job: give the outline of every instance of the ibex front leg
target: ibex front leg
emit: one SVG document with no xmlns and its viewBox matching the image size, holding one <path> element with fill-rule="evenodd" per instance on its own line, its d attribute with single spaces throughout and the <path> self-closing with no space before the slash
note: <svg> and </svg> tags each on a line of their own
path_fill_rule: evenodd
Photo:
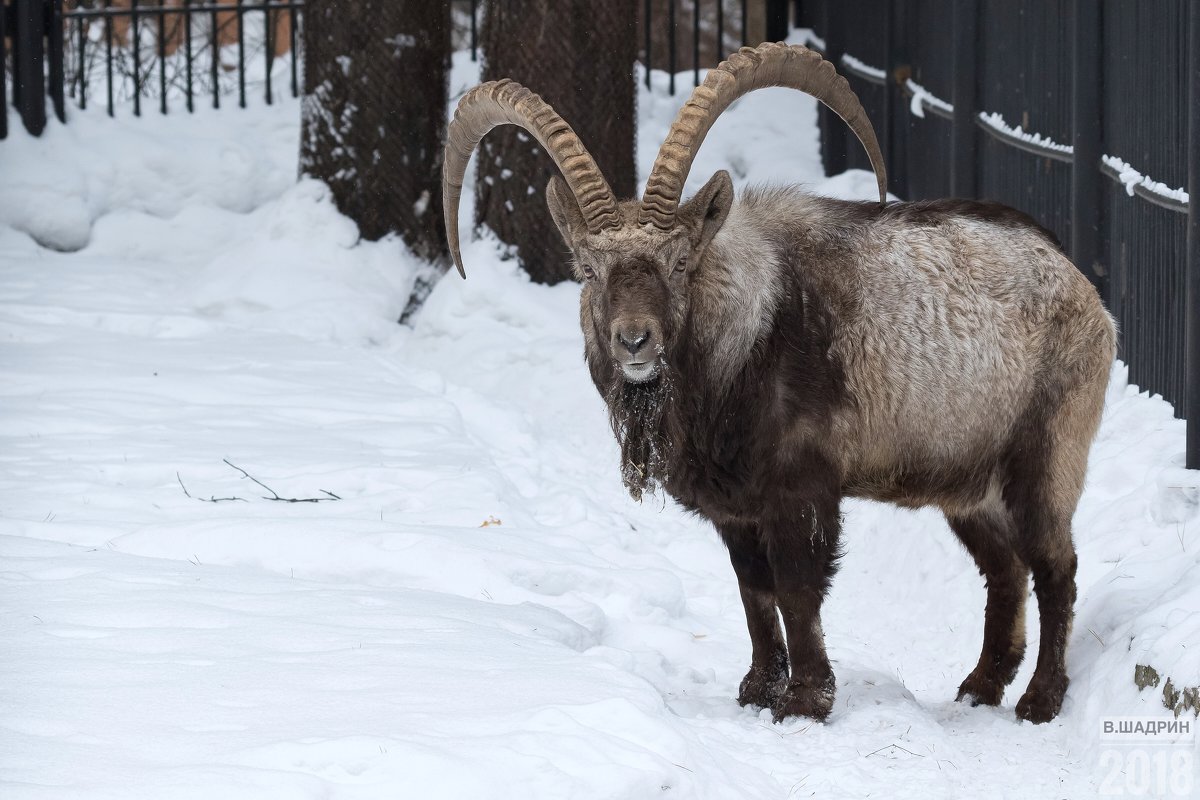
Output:
<svg viewBox="0 0 1200 800">
<path fill-rule="evenodd" d="M 753 525 L 721 524 L 717 528 L 729 550 L 731 562 L 737 577 L 752 647 L 751 667 L 739 685 L 738 701 L 740 705 L 773 708 L 785 690 L 788 677 L 788 655 L 776 608 L 774 578 L 759 528 Z"/>
<path fill-rule="evenodd" d="M 810 485 L 792 496 L 787 508 L 773 510 L 772 518 L 763 526 L 768 556 L 775 582 L 776 596 L 786 634 L 790 671 L 788 686 L 773 708 L 776 723 L 790 716 L 804 716 L 823 721 L 832 709 L 835 693 L 835 679 L 825 650 L 819 610 L 836 568 L 840 532 L 839 499 L 836 489 L 821 485 Z"/>
</svg>

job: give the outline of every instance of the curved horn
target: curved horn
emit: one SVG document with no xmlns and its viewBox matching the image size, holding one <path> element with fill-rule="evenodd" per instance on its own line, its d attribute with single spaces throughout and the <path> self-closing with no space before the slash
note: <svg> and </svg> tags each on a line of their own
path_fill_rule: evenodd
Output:
<svg viewBox="0 0 1200 800">
<path fill-rule="evenodd" d="M 443 172 L 444 216 L 449 247 L 458 272 L 465 278 L 460 248 L 458 218 L 463 179 L 471 155 L 482 138 L 493 128 L 502 124 L 518 125 L 533 135 L 555 162 L 573 193 L 589 231 L 593 233 L 619 226 L 620 219 L 617 203 L 612 191 L 592 157 L 570 126 L 538 95 L 514 81 L 505 79 L 481 84 L 467 92 L 460 101 L 448 130 Z"/>
<path fill-rule="evenodd" d="M 744 47 L 710 72 L 679 112 L 657 156 L 642 199 L 638 222 L 666 229 L 671 227 L 694 158 L 710 128 L 729 105 L 746 93 L 769 86 L 786 86 L 812 95 L 840 116 L 855 133 L 867 152 L 877 178 L 881 203 L 886 203 L 886 167 L 875 133 L 857 97 L 843 77 L 817 53 L 798 45 L 765 43 L 755 48 Z"/>
</svg>

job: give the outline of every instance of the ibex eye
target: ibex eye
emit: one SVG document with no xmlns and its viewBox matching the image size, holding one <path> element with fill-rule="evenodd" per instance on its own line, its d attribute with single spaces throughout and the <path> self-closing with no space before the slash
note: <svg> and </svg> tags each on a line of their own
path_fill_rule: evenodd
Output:
<svg viewBox="0 0 1200 800">
<path fill-rule="evenodd" d="M 595 280 L 596 276 L 595 270 L 589 265 L 582 265 L 583 274 L 587 280 Z"/>
<path fill-rule="evenodd" d="M 676 263 L 675 268 L 677 271 L 681 271 L 685 269 L 687 265 L 687 255 L 685 255 L 680 257 Z"/>
</svg>

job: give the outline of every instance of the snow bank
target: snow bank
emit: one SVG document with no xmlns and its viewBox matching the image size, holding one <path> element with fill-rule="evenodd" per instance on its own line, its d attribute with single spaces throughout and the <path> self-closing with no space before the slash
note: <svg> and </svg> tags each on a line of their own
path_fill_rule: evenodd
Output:
<svg viewBox="0 0 1200 800">
<path fill-rule="evenodd" d="M 1073 683 L 1058 721 L 1038 727 L 1017 723 L 1011 709 L 1033 670 L 1035 643 L 1002 708 L 971 708 L 951 701 L 982 642 L 983 582 L 936 512 L 847 503 L 847 553 L 823 618 L 839 694 L 829 724 L 778 724 L 733 702 L 750 653 L 735 581 L 715 532 L 659 498 L 635 505 L 624 493 L 605 413 L 582 364 L 576 286 L 533 286 L 491 237 L 464 240 L 469 279 L 440 281 L 412 330 L 395 325 L 417 265 L 396 241 L 363 244 L 317 183 L 295 182 L 296 104 L 208 115 L 111 121 L 90 111 L 34 140 L 19 135 L 0 145 L 0 408 L 0 703 L 0 794 L 7 798 L 356 797 L 1085 797 L 1104 789 L 1102 720 L 1120 714 L 1171 720 L 1158 687 L 1139 692 L 1132 679 L 1137 663 L 1196 685 L 1200 482 L 1183 468 L 1183 425 L 1161 399 L 1137 391 L 1117 367 L 1076 525 L 1080 591 L 1069 662 Z M 825 180 L 820 171 L 814 102 L 782 90 L 748 96 L 716 126 L 698 157 L 689 191 L 724 167 L 738 183 L 794 179 L 836 196 L 873 198 L 872 176 L 861 171 Z M 658 73 L 639 95 L 639 169 L 643 179 L 684 93 L 670 98 Z M 227 458 L 284 498 L 326 497 L 322 503 L 282 503 L 223 462 Z M 471 83 L 471 62 L 456 57 L 454 87 Z M 24 164 L 36 155 L 56 165 L 41 177 Z M 1128 768 L 1117 787 L 1146 777 Z"/>
<path fill-rule="evenodd" d="M 92 222 L 114 210 L 136 211 L 169 219 L 187 206 L 199 204 L 245 213 L 283 192 L 294 180 L 299 145 L 298 102 L 286 97 L 275 106 L 217 110 L 202 108 L 192 115 L 176 112 L 162 118 L 147 109 L 143 118 L 134 118 L 128 108 L 121 108 L 112 120 L 96 109 L 83 112 L 70 107 L 67 126 L 51 121 L 41 138 L 29 136 L 19 124 L 10 125 L 9 136 L 0 146 L 0 173 L 6 190 L 0 193 L 0 223 L 26 232 L 47 248 L 66 251 L 77 250 L 88 244 Z M 247 123 L 253 125 L 254 136 L 237 136 Z"/>
</svg>

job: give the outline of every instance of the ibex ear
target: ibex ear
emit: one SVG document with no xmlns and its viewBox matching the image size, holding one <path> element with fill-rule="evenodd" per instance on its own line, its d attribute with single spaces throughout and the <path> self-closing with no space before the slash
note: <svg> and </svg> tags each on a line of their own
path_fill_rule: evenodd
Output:
<svg viewBox="0 0 1200 800">
<path fill-rule="evenodd" d="M 702 253 L 725 222 L 733 202 L 734 194 L 731 177 L 726 170 L 717 171 L 699 192 L 679 208 L 677 218 L 692 230 L 693 251 L 698 254 Z"/>
<path fill-rule="evenodd" d="M 548 183 L 546 189 L 546 200 L 553 219 L 567 245 L 573 249 L 576 236 L 581 236 L 586 229 L 583 217 L 573 193 L 560 176 L 553 176 Z"/>
</svg>

